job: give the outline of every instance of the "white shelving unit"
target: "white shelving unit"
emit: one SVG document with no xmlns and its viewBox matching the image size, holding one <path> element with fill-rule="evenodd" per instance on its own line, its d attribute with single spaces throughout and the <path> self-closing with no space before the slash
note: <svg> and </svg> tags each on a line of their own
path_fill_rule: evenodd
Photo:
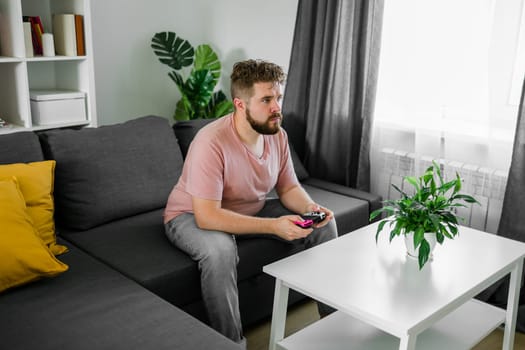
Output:
<svg viewBox="0 0 525 350">
<path fill-rule="evenodd" d="M 94 80 L 92 34 L 90 4 L 90 0 L 0 0 L 0 117 L 9 123 L 10 127 L 0 128 L 0 134 L 26 130 L 35 130 L 87 125 L 96 127 L 96 108 Z M 40 16 L 45 32 L 52 32 L 52 15 L 56 13 L 73 13 L 83 15 L 86 56 L 62 56 L 46 57 L 40 56 L 26 57 L 23 32 L 22 16 Z M 87 120 L 46 125 L 33 125 L 30 104 L 30 89 L 41 89 L 72 90 L 84 92 Z"/>
</svg>

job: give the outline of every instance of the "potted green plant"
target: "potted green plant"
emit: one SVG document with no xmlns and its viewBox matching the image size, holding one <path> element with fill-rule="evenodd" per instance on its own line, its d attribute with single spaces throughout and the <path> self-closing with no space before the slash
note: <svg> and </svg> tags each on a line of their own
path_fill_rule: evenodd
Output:
<svg viewBox="0 0 525 350">
<path fill-rule="evenodd" d="M 188 41 L 179 37 L 173 32 L 157 32 L 153 37 L 151 46 L 155 54 L 159 57 L 159 61 L 173 69 L 168 75 L 175 83 L 182 97 L 176 104 L 174 119 L 178 121 L 205 118 L 217 118 L 233 111 L 233 105 L 221 90 L 214 91 L 219 80 L 221 72 L 221 64 L 217 55 L 210 45 L 204 44 L 198 46 L 196 51 Z M 178 72 L 194 64 L 186 79 Z"/>
<path fill-rule="evenodd" d="M 463 182 L 457 172 L 454 180 L 446 182 L 437 162 L 433 161 L 431 166 L 427 168 L 423 174 L 417 178 L 412 176 L 403 177 L 414 189 L 413 194 L 408 194 L 392 183 L 393 188 L 401 194 L 401 199 L 385 200 L 383 207 L 374 211 L 370 215 L 371 221 L 383 213 L 388 216 L 379 222 L 375 238 L 377 243 L 379 234 L 388 222 L 390 229 L 390 241 L 397 236 L 412 236 L 409 240 L 405 239 L 408 248 L 411 243 L 417 252 L 419 266 L 420 270 L 429 259 L 432 247 L 429 241 L 434 239 L 441 245 L 446 238 L 453 239 L 458 233 L 458 224 L 461 219 L 457 214 L 457 207 L 466 207 L 466 203 L 479 203 L 475 198 L 469 195 L 459 193 Z"/>
</svg>

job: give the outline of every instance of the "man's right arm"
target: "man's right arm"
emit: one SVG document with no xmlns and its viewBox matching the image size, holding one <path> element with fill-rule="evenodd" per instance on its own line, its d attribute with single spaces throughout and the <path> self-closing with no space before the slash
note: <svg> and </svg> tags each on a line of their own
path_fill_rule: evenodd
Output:
<svg viewBox="0 0 525 350">
<path fill-rule="evenodd" d="M 288 215 L 276 218 L 267 218 L 255 217 L 241 214 L 225 209 L 221 207 L 221 201 L 210 200 L 194 197 L 192 198 L 193 210 L 197 226 L 202 229 L 220 231 L 238 235 L 247 234 L 274 234 L 286 240 L 292 240 L 308 236 L 312 231 L 312 229 L 305 229 L 297 226 L 294 221 L 301 219 L 299 215 Z"/>
</svg>

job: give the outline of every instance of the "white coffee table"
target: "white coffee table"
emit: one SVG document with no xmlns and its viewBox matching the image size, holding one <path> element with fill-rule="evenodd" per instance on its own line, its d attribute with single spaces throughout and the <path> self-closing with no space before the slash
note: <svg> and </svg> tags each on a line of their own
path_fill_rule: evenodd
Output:
<svg viewBox="0 0 525 350">
<path fill-rule="evenodd" d="M 459 236 L 436 247 L 433 260 L 419 272 L 416 260 L 407 257 L 403 239 L 397 237 L 389 244 L 387 231 L 381 234 L 377 246 L 375 241 L 376 223 L 347 234 L 329 242 L 268 265 L 262 270 L 276 278 L 275 296 L 270 337 L 270 349 L 324 350 L 339 349 L 434 349 L 438 350 L 469 349 L 500 325 L 506 323 L 502 349 L 509 350 L 513 348 L 521 274 L 525 255 L 525 244 L 462 226 Z M 339 310 L 283 340 L 284 333 L 289 287 Z M 474 299 L 476 295 L 507 274 L 511 275 L 507 311 Z"/>
</svg>

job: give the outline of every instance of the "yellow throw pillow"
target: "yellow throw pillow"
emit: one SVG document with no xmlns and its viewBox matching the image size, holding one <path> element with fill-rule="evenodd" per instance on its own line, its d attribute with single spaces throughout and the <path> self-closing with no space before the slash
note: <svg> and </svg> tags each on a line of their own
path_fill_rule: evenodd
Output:
<svg viewBox="0 0 525 350">
<path fill-rule="evenodd" d="M 9 179 L 0 181 L 0 221 L 1 225 L 0 234 L 0 292 L 7 289 L 44 277 L 54 276 L 67 270 L 69 266 L 57 260 L 37 234 L 31 219 L 26 210 L 25 200 L 19 188 L 16 176 Z"/>
<path fill-rule="evenodd" d="M 54 211 L 53 193 L 54 179 L 54 172 L 56 161 L 52 160 L 28 163 L 17 163 L 5 165 L 0 165 L 0 180 L 14 176 L 17 178 L 19 186 L 25 200 L 27 211 L 32 219 L 38 234 L 49 248 L 53 254 L 57 255 L 67 251 L 67 247 L 56 244 L 55 226 L 53 217 Z"/>
</svg>

